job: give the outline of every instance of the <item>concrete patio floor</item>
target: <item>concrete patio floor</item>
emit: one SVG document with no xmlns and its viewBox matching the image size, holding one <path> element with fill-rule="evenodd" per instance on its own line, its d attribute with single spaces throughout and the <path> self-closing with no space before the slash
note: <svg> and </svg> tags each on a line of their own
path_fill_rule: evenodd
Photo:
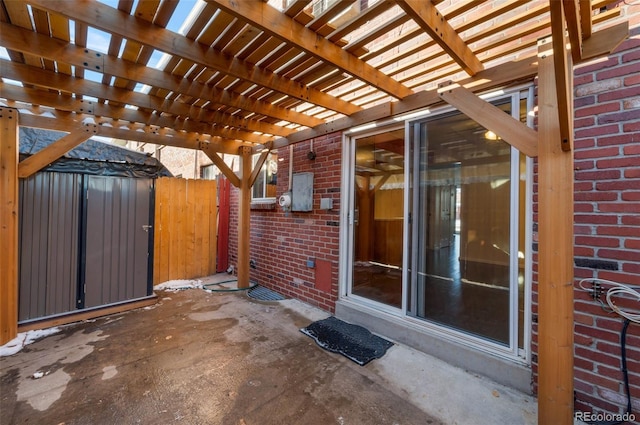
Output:
<svg viewBox="0 0 640 425">
<path fill-rule="evenodd" d="M 451 366 L 434 358 L 397 344 L 382 357 L 362 367 L 342 356 L 324 350 L 298 330 L 329 314 L 294 300 L 267 302 L 252 300 L 245 292 L 207 293 L 199 288 L 175 292 L 158 292 L 159 303 L 154 306 L 62 327 L 59 333 L 43 338 L 11 356 L 0 358 L 0 424 L 236 424 L 240 425 L 261 424 L 536 424 L 536 399 Z"/>
</svg>

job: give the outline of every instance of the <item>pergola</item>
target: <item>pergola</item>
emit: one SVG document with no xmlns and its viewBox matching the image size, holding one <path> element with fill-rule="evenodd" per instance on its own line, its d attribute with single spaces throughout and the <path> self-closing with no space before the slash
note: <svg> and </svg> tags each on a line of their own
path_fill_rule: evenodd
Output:
<svg viewBox="0 0 640 425">
<path fill-rule="evenodd" d="M 0 45 L 8 51 L 9 60 L 0 58 L 0 208 L 2 251 L 0 258 L 0 343 L 10 341 L 17 333 L 18 253 L 18 179 L 28 177 L 94 135 L 134 141 L 202 150 L 240 190 L 238 241 L 238 286 L 249 286 L 249 224 L 251 187 L 270 150 L 443 103 L 450 104 L 538 162 L 539 230 L 539 424 L 573 424 L 573 139 L 572 86 L 573 64 L 608 54 L 628 35 L 628 23 L 621 20 L 617 1 L 597 0 L 503 1 L 373 0 L 277 0 L 207 0 L 196 12 L 182 35 L 165 28 L 177 8 L 194 7 L 193 0 L 120 0 L 115 8 L 96 1 L 40 0 L 1 0 L 0 5 Z M 537 131 L 529 128 L 478 97 L 478 93 L 538 77 Z M 46 128 L 69 133 L 55 143 L 19 163 L 18 154 L 18 126 Z M 108 52 L 86 48 L 89 28 L 101 30 L 109 36 Z M 221 153 L 240 156 L 240 174 L 234 173 L 220 157 Z M 167 55 L 161 67 L 147 65 L 155 50 Z M 252 168 L 252 155 L 261 151 L 260 160 Z"/>
</svg>

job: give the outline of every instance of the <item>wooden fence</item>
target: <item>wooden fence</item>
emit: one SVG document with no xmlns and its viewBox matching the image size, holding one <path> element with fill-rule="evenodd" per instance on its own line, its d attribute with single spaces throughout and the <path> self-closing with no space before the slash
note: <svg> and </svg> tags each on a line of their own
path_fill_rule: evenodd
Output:
<svg viewBox="0 0 640 425">
<path fill-rule="evenodd" d="M 216 199 L 216 181 L 208 180 L 190 180 L 175 178 L 161 178 L 156 181 L 154 248 L 154 285 L 168 280 L 197 278 L 216 273 L 216 216 L 217 212 Z"/>
</svg>

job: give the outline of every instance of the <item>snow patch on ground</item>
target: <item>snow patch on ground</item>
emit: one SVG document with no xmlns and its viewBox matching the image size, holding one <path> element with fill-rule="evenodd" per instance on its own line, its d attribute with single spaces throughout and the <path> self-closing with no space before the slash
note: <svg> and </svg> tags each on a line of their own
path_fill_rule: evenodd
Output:
<svg viewBox="0 0 640 425">
<path fill-rule="evenodd" d="M 203 284 L 201 280 L 172 280 L 170 281 L 164 282 L 154 286 L 154 291 L 171 291 L 173 292 L 188 289 L 198 289 L 203 287 Z"/>
<path fill-rule="evenodd" d="M 32 343 L 44 337 L 60 332 L 58 327 L 39 330 L 33 330 L 21 333 L 19 333 L 17 337 L 0 347 L 0 357 L 4 357 L 13 355 L 21 351 L 23 347 Z"/>
</svg>

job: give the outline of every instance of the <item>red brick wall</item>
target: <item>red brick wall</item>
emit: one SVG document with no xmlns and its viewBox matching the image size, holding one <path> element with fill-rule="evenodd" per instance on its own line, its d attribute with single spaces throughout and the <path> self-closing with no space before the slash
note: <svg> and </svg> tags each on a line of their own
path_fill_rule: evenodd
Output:
<svg viewBox="0 0 640 425">
<path fill-rule="evenodd" d="M 194 179 L 200 178 L 200 169 L 204 166 L 213 163 L 203 152 L 191 149 L 168 146 L 163 146 L 160 150 L 155 144 L 136 142 L 129 142 L 127 147 L 149 154 L 155 157 L 175 176 L 179 176 L 183 178 Z"/>
<path fill-rule="evenodd" d="M 640 76 L 640 29 L 635 27 L 635 37 L 623 43 L 614 53 L 605 59 L 575 68 L 575 182 L 574 191 L 575 203 L 574 222 L 575 244 L 575 373 L 576 410 L 621 413 L 626 410 L 626 399 L 621 368 L 620 334 L 624 321 L 619 315 L 605 311 L 590 295 L 578 287 L 578 281 L 587 278 L 599 278 L 640 287 Z M 628 366 L 634 412 L 640 421 L 640 324 L 631 324 L 628 330 L 627 347 Z M 536 346 L 537 338 L 535 320 L 537 312 L 537 252 L 534 252 L 534 293 L 533 376 L 537 378 Z M 534 223 L 537 200 L 534 195 Z"/>
<path fill-rule="evenodd" d="M 274 290 L 286 296 L 299 299 L 328 311 L 334 311 L 338 290 L 339 217 L 340 205 L 342 136 L 338 133 L 314 139 L 315 160 L 309 160 L 306 155 L 310 150 L 310 142 L 303 142 L 294 145 L 294 166 L 293 173 L 306 172 L 314 173 L 313 212 L 292 212 L 286 213 L 278 206 L 273 210 L 253 210 L 251 216 L 251 257 L 255 262 L 255 268 L 250 271 L 250 279 L 261 285 Z M 230 254 L 230 264 L 235 265 L 237 261 L 237 214 L 233 213 L 238 207 L 238 190 L 234 187 L 231 192 Z M 277 184 L 278 197 L 288 190 L 289 148 L 278 150 L 278 157 L 284 159 L 278 163 Z M 317 263 L 315 268 L 308 267 L 306 262 L 310 259 L 329 262 L 331 266 L 330 291 L 324 291 L 322 285 L 316 288 Z M 320 198 L 333 198 L 333 210 L 320 210 Z"/>
</svg>

